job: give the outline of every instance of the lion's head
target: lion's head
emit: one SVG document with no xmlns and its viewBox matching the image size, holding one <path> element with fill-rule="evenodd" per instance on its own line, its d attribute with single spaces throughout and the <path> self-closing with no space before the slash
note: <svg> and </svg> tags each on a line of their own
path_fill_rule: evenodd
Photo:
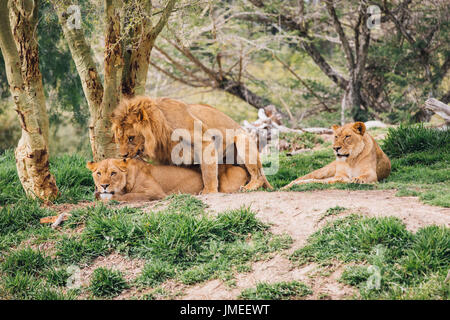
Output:
<svg viewBox="0 0 450 320">
<path fill-rule="evenodd" d="M 149 159 L 154 159 L 157 148 L 167 144 L 166 140 L 169 135 L 167 134 L 165 118 L 157 107 L 152 99 L 144 97 L 136 97 L 132 99 L 124 99 L 114 111 L 111 118 L 112 124 L 112 130 L 114 134 L 114 138 L 119 147 L 120 156 L 124 158 L 130 158 L 141 157 Z"/>
<path fill-rule="evenodd" d="M 92 174 L 96 188 L 96 192 L 99 193 L 101 198 L 111 198 L 113 194 L 122 192 L 126 186 L 127 178 L 126 170 L 127 164 L 128 159 L 107 159 L 97 162 L 87 162 L 86 167 L 93 172 Z"/>
<path fill-rule="evenodd" d="M 356 158 L 362 151 L 365 145 L 363 139 L 366 129 L 365 124 L 361 122 L 357 122 L 353 123 L 350 123 L 343 126 L 333 125 L 332 128 L 335 134 L 334 138 L 333 147 L 337 160 L 344 161 L 348 158 Z"/>
</svg>

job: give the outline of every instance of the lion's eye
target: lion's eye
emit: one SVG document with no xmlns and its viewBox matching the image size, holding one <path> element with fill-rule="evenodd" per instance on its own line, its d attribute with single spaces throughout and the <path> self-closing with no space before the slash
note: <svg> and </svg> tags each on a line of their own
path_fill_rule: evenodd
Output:
<svg viewBox="0 0 450 320">
<path fill-rule="evenodd" d="M 348 135 L 344 138 L 348 138 L 352 136 Z"/>
<path fill-rule="evenodd" d="M 116 172 L 111 172 L 111 176 L 117 175 L 116 174 Z"/>
<path fill-rule="evenodd" d="M 134 136 L 130 136 L 129 138 L 128 136 L 128 141 L 131 142 L 134 140 Z"/>
<path fill-rule="evenodd" d="M 101 172 L 97 172 L 97 175 L 100 176 L 101 174 Z"/>
</svg>

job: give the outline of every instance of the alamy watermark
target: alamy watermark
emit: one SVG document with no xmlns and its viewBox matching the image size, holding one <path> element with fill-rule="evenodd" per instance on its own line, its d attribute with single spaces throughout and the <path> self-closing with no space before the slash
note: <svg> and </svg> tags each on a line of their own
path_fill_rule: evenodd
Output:
<svg viewBox="0 0 450 320">
<path fill-rule="evenodd" d="M 77 29 L 81 29 L 81 11 L 79 6 L 77 5 L 71 5 L 67 8 L 66 12 L 68 14 L 66 23 L 69 30 Z"/>
<path fill-rule="evenodd" d="M 172 148 L 171 157 L 171 161 L 177 165 L 207 164 L 237 164 L 241 165 L 246 164 L 257 165 L 260 160 L 260 156 L 266 157 L 271 160 L 266 162 L 268 165 L 264 169 L 266 175 L 274 174 L 278 172 L 279 164 L 278 156 L 279 132 L 275 129 L 271 130 L 270 135 L 260 132 L 253 137 L 242 129 L 225 129 L 225 137 L 222 130 L 209 128 L 204 130 L 201 121 L 194 121 L 193 135 L 190 130 L 181 128 L 175 129 L 171 136 L 171 140 L 178 143 Z M 268 141 L 268 136 L 270 136 L 270 141 Z"/>
</svg>

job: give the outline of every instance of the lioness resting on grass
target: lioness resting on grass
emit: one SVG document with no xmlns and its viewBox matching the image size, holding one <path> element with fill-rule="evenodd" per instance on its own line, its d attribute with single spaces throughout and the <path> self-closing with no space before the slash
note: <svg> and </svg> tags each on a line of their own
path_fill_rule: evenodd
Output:
<svg viewBox="0 0 450 320">
<path fill-rule="evenodd" d="M 149 200 L 154 200 L 161 199 L 172 193 L 180 193 L 199 194 L 203 187 L 201 172 L 192 169 L 174 166 L 157 165 L 153 165 L 137 159 L 106 159 L 98 162 L 87 162 L 87 167 L 92 173 L 96 188 L 96 197 L 105 200 L 130 201 Z M 229 193 L 238 191 L 248 180 L 247 172 L 242 168 L 238 166 L 227 165 L 221 167 L 219 174 L 219 192 Z"/>
<path fill-rule="evenodd" d="M 243 189 L 248 190 L 255 190 L 260 187 L 272 188 L 264 174 L 255 141 L 232 119 L 220 111 L 208 105 L 196 104 L 187 104 L 180 101 L 168 98 L 153 99 L 146 97 L 137 97 L 130 99 L 123 99 L 112 115 L 112 130 L 114 134 L 115 141 L 119 144 L 121 157 L 127 158 L 141 157 L 147 160 L 152 160 L 162 164 L 189 165 L 196 164 L 200 168 L 204 187 L 201 193 L 212 193 L 218 191 L 218 180 L 221 163 L 233 164 L 242 163 L 249 175 L 250 179 Z M 183 131 L 188 135 L 182 137 L 182 143 L 190 151 L 182 155 L 185 160 L 178 164 L 174 159 L 179 160 L 180 153 L 176 151 L 180 143 L 172 137 Z M 241 141 L 243 148 L 238 148 L 240 152 L 234 152 L 236 147 Z M 231 151 L 235 155 L 228 157 Z M 216 138 L 219 134 L 223 139 Z M 201 140 L 195 140 L 198 135 Z M 205 162 L 205 157 L 210 160 Z"/>
<path fill-rule="evenodd" d="M 334 124 L 332 128 L 335 133 L 333 147 L 336 156 L 336 160 L 324 167 L 314 171 L 293 181 L 281 189 L 287 189 L 296 184 L 315 183 L 335 183 L 339 182 L 356 183 L 371 183 L 382 180 L 389 176 L 391 169 L 391 164 L 389 159 L 379 146 L 372 136 L 368 134 L 364 123 L 360 122 L 356 122 L 347 124 L 341 127 Z"/>
</svg>

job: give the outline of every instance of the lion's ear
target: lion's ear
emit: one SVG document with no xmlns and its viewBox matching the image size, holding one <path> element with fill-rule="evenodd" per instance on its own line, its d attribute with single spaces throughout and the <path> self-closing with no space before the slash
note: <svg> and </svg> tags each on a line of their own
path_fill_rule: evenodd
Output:
<svg viewBox="0 0 450 320">
<path fill-rule="evenodd" d="M 130 159 L 126 158 L 122 159 L 118 159 L 114 160 L 114 163 L 119 169 L 120 170 L 124 172 L 127 170 L 127 167 L 129 163 Z"/>
<path fill-rule="evenodd" d="M 144 108 L 145 107 L 140 107 L 138 111 L 138 120 L 142 122 L 144 121 L 148 121 L 149 119 L 148 115 Z"/>
<path fill-rule="evenodd" d="M 341 126 L 335 124 L 334 125 L 333 124 L 331 128 L 334 132 L 335 131 Z"/>
<path fill-rule="evenodd" d="M 91 161 L 90 161 L 86 163 L 86 167 L 91 171 L 93 172 L 97 169 L 98 165 L 98 163 Z"/>
<path fill-rule="evenodd" d="M 362 122 L 355 122 L 353 125 L 353 129 L 358 133 L 361 135 L 364 135 L 366 130 L 366 127 L 364 123 Z"/>
</svg>

